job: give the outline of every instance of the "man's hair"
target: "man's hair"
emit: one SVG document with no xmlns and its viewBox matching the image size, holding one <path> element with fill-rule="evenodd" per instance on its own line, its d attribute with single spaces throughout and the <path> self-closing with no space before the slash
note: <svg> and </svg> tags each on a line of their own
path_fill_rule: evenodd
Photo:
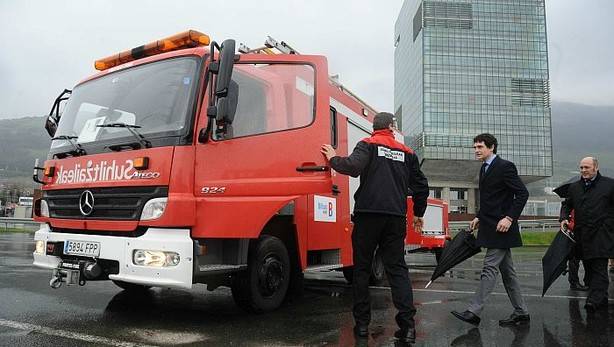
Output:
<svg viewBox="0 0 614 347">
<path fill-rule="evenodd" d="M 584 158 L 581 160 L 587 159 L 591 159 L 593 164 L 596 169 L 598 169 L 599 165 L 599 162 L 597 158 L 595 157 L 589 156 Z"/>
<path fill-rule="evenodd" d="M 487 133 L 483 133 L 474 137 L 473 142 L 476 143 L 482 142 L 489 148 L 493 148 L 493 153 L 497 154 L 497 148 L 498 144 L 497 139 L 491 134 Z"/>
<path fill-rule="evenodd" d="M 394 124 L 394 117 L 395 116 L 390 113 L 386 112 L 379 112 L 381 113 L 377 113 L 374 117 L 373 126 L 373 130 L 377 130 L 388 129 L 390 125 Z"/>
</svg>

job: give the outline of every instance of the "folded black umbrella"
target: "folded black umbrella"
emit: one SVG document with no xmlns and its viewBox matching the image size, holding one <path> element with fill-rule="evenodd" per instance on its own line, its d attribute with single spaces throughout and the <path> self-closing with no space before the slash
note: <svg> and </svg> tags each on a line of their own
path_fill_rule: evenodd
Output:
<svg viewBox="0 0 614 347">
<path fill-rule="evenodd" d="M 571 234 L 566 229 L 557 233 L 554 239 L 542 259 L 543 277 L 543 288 L 542 297 L 544 296 L 547 290 L 554 282 L 566 269 L 567 265 L 567 261 L 573 251 L 575 246 L 575 242 Z"/>
<path fill-rule="evenodd" d="M 433 273 L 430 280 L 424 288 L 428 288 L 433 281 L 444 274 L 447 271 L 467 259 L 480 252 L 481 250 L 479 246 L 477 246 L 475 237 L 472 233 L 465 231 L 461 231 L 443 248 L 438 264 Z"/>
<path fill-rule="evenodd" d="M 560 197 L 563 198 L 567 198 L 568 190 L 570 185 L 580 180 L 580 176 L 574 176 L 566 181 L 552 191 L 555 193 Z"/>
</svg>

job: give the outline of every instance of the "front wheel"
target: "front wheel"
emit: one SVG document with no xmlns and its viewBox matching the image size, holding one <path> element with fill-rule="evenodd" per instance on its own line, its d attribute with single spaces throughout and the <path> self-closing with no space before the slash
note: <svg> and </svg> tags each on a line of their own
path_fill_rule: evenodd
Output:
<svg viewBox="0 0 614 347">
<path fill-rule="evenodd" d="M 276 237 L 265 235 L 260 238 L 254 248 L 250 250 L 247 270 L 241 272 L 234 276 L 231 287 L 233 298 L 238 306 L 249 312 L 256 313 L 260 313 L 274 310 L 280 306 L 285 298 L 288 290 L 290 279 L 290 263 L 287 249 L 282 241 Z"/>
</svg>

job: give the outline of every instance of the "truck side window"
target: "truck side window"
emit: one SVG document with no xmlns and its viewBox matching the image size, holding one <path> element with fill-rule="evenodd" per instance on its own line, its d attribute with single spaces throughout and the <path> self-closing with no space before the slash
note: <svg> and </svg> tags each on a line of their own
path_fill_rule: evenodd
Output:
<svg viewBox="0 0 614 347">
<path fill-rule="evenodd" d="M 331 107 L 330 109 L 331 125 L 331 145 L 336 149 L 338 145 L 338 139 L 337 118 L 337 112 L 335 108 Z"/>
<path fill-rule="evenodd" d="M 314 85 L 315 75 L 314 70 L 310 65 L 288 64 L 240 64 L 235 64 L 232 79 L 239 85 L 238 104 L 233 123 L 224 139 L 234 138 L 274 132 L 303 127 L 312 123 L 314 119 Z"/>
</svg>

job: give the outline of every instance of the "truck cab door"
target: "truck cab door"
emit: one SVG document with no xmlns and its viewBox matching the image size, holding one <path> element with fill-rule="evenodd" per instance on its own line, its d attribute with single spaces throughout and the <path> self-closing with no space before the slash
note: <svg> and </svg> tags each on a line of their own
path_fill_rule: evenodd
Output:
<svg viewBox="0 0 614 347">
<path fill-rule="evenodd" d="M 324 57 L 283 55 L 277 56 L 252 54 L 240 56 L 240 60 L 235 63 L 232 78 L 238 85 L 238 103 L 232 124 L 227 126 L 226 133 L 215 135 L 215 128 L 207 142 L 196 144 L 195 159 L 195 194 L 197 198 L 198 218 L 202 223 L 197 222 L 208 236 L 218 235 L 244 237 L 248 234 L 257 236 L 265 222 L 280 209 L 294 199 L 309 194 L 330 193 L 332 185 L 331 174 L 324 156 L 320 152 L 321 145 L 331 141 L 327 62 Z M 197 129 L 207 127 L 206 107 L 202 107 Z"/>
</svg>

